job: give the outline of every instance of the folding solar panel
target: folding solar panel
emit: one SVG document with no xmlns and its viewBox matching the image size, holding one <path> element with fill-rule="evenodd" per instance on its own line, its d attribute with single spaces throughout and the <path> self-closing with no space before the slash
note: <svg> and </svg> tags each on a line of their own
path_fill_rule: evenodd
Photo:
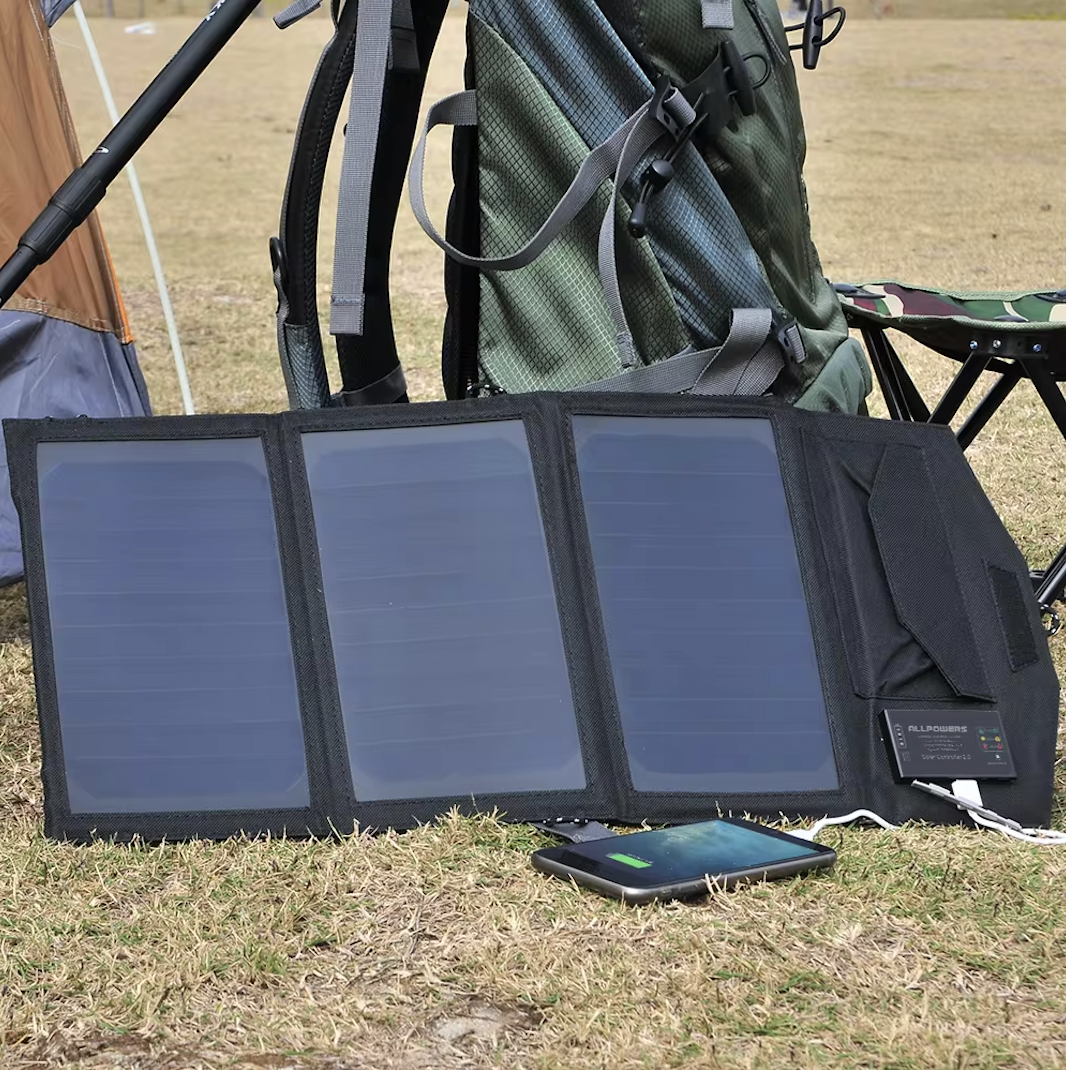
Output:
<svg viewBox="0 0 1066 1070">
<path fill-rule="evenodd" d="M 557 817 L 674 822 L 732 813 L 819 815 L 869 806 L 891 819 L 958 820 L 958 811 L 895 780 L 883 736 L 883 710 L 997 713 L 1020 776 L 985 786 L 990 805 L 1031 825 L 1048 820 L 1059 691 L 1022 560 L 946 429 L 809 413 L 750 400 L 545 394 L 451 403 L 256 416 L 5 422 L 13 490 L 22 521 L 42 739 L 47 833 L 67 838 L 224 836 L 233 833 L 325 834 L 354 826 L 405 828 L 450 810 L 503 813 L 515 821 Z"/>
</svg>

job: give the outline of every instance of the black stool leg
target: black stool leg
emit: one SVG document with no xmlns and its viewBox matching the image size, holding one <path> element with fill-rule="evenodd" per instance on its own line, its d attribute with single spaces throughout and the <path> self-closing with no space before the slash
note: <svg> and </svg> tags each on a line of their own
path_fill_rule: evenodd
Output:
<svg viewBox="0 0 1066 1070">
<path fill-rule="evenodd" d="M 1036 359 L 1025 362 L 1025 372 L 1031 380 L 1060 432 L 1066 439 L 1066 401 L 1057 383 L 1043 360 Z M 1066 600 L 1066 546 L 1065 544 L 1043 575 L 1036 592 L 1039 603 L 1044 610 L 1057 600 Z"/>
<path fill-rule="evenodd" d="M 912 420 L 895 367 L 886 349 L 888 343 L 882 329 L 863 326 L 861 332 L 880 388 L 888 409 L 890 418 L 894 420 Z"/>
<path fill-rule="evenodd" d="M 897 378 L 904 397 L 910 410 L 912 420 L 919 422 L 928 422 L 930 418 L 930 411 L 906 369 L 896 350 L 885 335 L 884 343 L 890 359 L 895 369 Z"/>
<path fill-rule="evenodd" d="M 1048 609 L 1056 601 L 1066 601 L 1066 545 L 1064 545 L 1040 579 L 1035 593 L 1039 604 L 1042 609 Z"/>
<path fill-rule="evenodd" d="M 1016 361 L 1005 371 L 989 390 L 964 422 L 957 435 L 961 448 L 966 449 L 1022 378 L 1024 368 Z"/>
<path fill-rule="evenodd" d="M 1044 362 L 1039 360 L 1027 360 L 1025 370 L 1062 435 L 1066 438 L 1066 399 Z"/>
<path fill-rule="evenodd" d="M 860 328 L 883 395 L 892 419 L 916 422 L 928 422 L 930 411 L 883 329 L 864 325 Z"/>
<path fill-rule="evenodd" d="M 967 357 L 959 371 L 929 418 L 929 423 L 948 424 L 956 414 L 989 362 L 990 355 L 974 352 Z"/>
</svg>

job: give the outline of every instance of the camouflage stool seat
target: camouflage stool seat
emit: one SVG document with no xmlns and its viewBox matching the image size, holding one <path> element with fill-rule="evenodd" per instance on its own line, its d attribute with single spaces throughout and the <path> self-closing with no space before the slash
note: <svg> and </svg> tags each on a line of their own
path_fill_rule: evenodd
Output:
<svg viewBox="0 0 1066 1070">
<path fill-rule="evenodd" d="M 999 373 L 999 378 L 969 414 L 957 434 L 961 446 L 966 449 L 1022 378 L 1030 379 L 1062 435 L 1066 439 L 1066 400 L 1058 384 L 1066 381 L 1066 290 L 1033 292 L 965 292 L 916 287 L 887 281 L 836 285 L 849 326 L 860 331 L 892 419 L 949 424 L 985 371 Z M 960 363 L 959 370 L 941 398 L 931 408 L 922 397 L 885 332 L 889 328 L 902 331 L 930 349 Z M 1066 544 L 1047 569 L 1033 574 L 1037 596 L 1043 609 L 1050 613 L 1053 601 L 1066 599 Z"/>
</svg>

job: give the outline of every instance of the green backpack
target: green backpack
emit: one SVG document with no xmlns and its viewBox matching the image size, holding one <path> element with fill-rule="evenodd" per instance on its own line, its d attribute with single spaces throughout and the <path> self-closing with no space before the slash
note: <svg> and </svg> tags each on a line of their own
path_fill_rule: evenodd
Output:
<svg viewBox="0 0 1066 1070">
<path fill-rule="evenodd" d="M 849 335 L 836 293 L 823 276 L 811 236 L 802 168 L 806 144 L 790 47 L 775 0 L 469 0 L 466 90 L 432 106 L 410 164 L 411 202 L 421 226 L 446 251 L 445 284 L 448 300 L 442 366 L 445 395 L 452 400 L 490 393 L 580 389 L 758 395 L 767 393 L 805 408 L 857 412 L 872 385 L 864 352 Z M 388 273 L 393 229 L 429 59 L 448 6 L 440 0 L 347 0 L 308 95 L 292 162 L 280 237 L 272 245 L 279 300 L 279 342 L 292 404 L 299 407 L 406 401 L 389 308 Z M 348 81 L 352 88 L 341 183 L 330 321 L 337 345 L 344 389 L 330 397 L 316 305 L 315 239 L 326 154 Z M 453 126 L 453 191 L 444 236 L 428 217 L 422 194 L 425 139 L 439 125 Z M 829 17 L 815 1 L 804 25 L 805 63 L 813 67 Z M 278 18 L 283 25 L 309 10 L 315 0 L 303 0 Z"/>
</svg>

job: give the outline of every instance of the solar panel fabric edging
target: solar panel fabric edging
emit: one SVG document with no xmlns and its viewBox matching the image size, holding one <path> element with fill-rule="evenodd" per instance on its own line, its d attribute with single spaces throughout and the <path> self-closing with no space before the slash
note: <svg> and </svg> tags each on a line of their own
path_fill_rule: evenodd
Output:
<svg viewBox="0 0 1066 1070">
<path fill-rule="evenodd" d="M 206 417 L 132 420 L 4 421 L 14 496 L 21 520 L 41 733 L 46 834 L 72 840 L 220 838 L 247 830 L 299 836 L 328 833 L 328 785 L 322 771 L 322 748 L 306 712 L 306 680 L 299 678 L 300 598 L 284 548 L 292 542 L 277 423 L 269 417 Z M 236 606 L 245 612 L 241 628 L 227 615 Z M 127 480 L 108 482 L 125 465 Z"/>
</svg>

